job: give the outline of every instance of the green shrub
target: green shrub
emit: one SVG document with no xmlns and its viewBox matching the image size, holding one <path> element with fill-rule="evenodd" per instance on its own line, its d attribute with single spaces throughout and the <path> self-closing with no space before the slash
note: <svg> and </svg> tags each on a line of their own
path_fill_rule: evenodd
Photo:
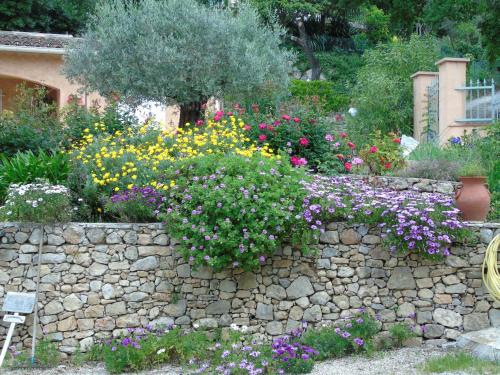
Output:
<svg viewBox="0 0 500 375">
<path fill-rule="evenodd" d="M 193 266 L 208 265 L 219 271 L 227 266 L 238 267 L 248 270 L 256 268 L 275 252 L 282 242 L 289 240 L 299 245 L 308 241 L 307 234 L 299 213 L 305 193 L 301 183 L 306 177 L 301 169 L 291 167 L 288 162 L 273 159 L 258 157 L 248 158 L 236 155 L 212 155 L 179 162 L 174 169 L 178 173 L 166 178 L 176 177 L 176 188 L 166 191 L 167 205 L 160 216 L 166 223 L 170 233 L 174 233 L 181 242 L 179 251 Z"/>
<path fill-rule="evenodd" d="M 405 163 L 403 155 L 403 151 L 400 145 L 401 141 L 398 135 L 393 133 L 383 134 L 378 130 L 368 136 L 369 142 L 360 150 L 359 154 L 369 169 L 370 173 L 377 175 L 380 175 L 395 171 L 403 167 Z"/>
<path fill-rule="evenodd" d="M 60 354 L 57 347 L 55 343 L 49 340 L 44 338 L 37 343 L 35 357 L 38 363 L 39 363 L 43 366 L 48 367 L 53 367 L 57 366 L 60 361 Z"/>
<path fill-rule="evenodd" d="M 478 158 L 477 160 L 469 160 L 460 166 L 459 170 L 458 171 L 459 176 L 470 177 L 480 176 L 484 176 L 488 173 L 487 172 L 486 168 L 482 165 L 481 166 L 481 162 Z"/>
<path fill-rule="evenodd" d="M 458 181 L 458 174 L 459 162 L 454 161 L 442 160 L 423 159 L 417 161 L 411 160 L 408 162 L 406 167 L 400 171 L 395 173 L 397 176 L 406 177 L 421 178 L 446 181 Z"/>
<path fill-rule="evenodd" d="M 12 184 L 25 184 L 33 182 L 39 178 L 48 180 L 51 184 L 66 184 L 70 168 L 68 155 L 63 153 L 58 153 L 52 154 L 41 150 L 36 154 L 29 150 L 25 152 L 19 152 L 11 157 L 0 157 L 0 202 L 4 200 L 8 186 Z"/>
<path fill-rule="evenodd" d="M 312 81 L 293 80 L 290 87 L 291 95 L 296 98 L 304 102 L 317 102 L 324 113 L 337 112 L 347 108 L 349 101 L 349 96 L 337 88 L 333 82 L 316 80 Z"/>
<path fill-rule="evenodd" d="M 46 102 L 47 90 L 43 88 L 29 88 L 23 85 L 19 85 L 16 89 L 16 94 L 13 100 L 12 107 L 12 111 L 6 111 L 0 112 L 0 153 L 9 156 L 13 155 L 19 151 L 54 150 L 58 148 L 63 136 L 62 126 L 58 119 L 56 105 Z"/>
<path fill-rule="evenodd" d="M 379 327 L 376 320 L 366 313 L 363 313 L 353 318 L 346 319 L 341 323 L 337 325 L 307 330 L 302 339 L 304 344 L 314 348 L 319 352 L 318 359 L 323 359 L 335 358 L 361 351 L 369 352 L 373 349 L 372 338 L 379 332 Z"/>
<path fill-rule="evenodd" d="M 86 128 L 93 134 L 100 133 L 104 133 L 113 134 L 117 131 L 121 131 L 130 126 L 136 123 L 136 119 L 130 109 L 118 106 L 118 102 L 114 101 L 109 101 L 103 109 L 96 106 L 88 109 L 81 105 L 80 98 L 73 96 L 69 98 L 67 105 L 63 108 L 62 119 L 64 126 L 64 138 L 63 143 L 64 147 L 68 148 L 81 139 L 83 135 L 87 134 Z"/>
<path fill-rule="evenodd" d="M 260 113 L 249 113 L 244 118 L 249 138 L 259 143 L 263 136 L 266 142 L 276 152 L 282 151 L 289 154 L 292 165 L 302 165 L 306 163 L 308 168 L 320 171 L 322 173 L 330 174 L 345 173 L 355 167 L 356 146 L 351 141 L 346 133 L 335 134 L 336 130 L 334 126 L 323 118 L 318 118 L 315 114 L 302 109 L 282 115 L 278 118 Z"/>
<path fill-rule="evenodd" d="M 435 64 L 439 56 L 437 41 L 431 37 L 422 37 L 414 35 L 408 40 L 395 40 L 385 44 L 380 44 L 376 47 L 365 51 L 363 57 L 365 65 L 358 72 L 356 85 L 353 90 L 354 105 L 358 110 L 358 114 L 354 117 L 349 117 L 349 124 L 357 134 L 360 145 L 367 143 L 366 134 L 371 133 L 375 130 L 379 130 L 383 133 L 394 132 L 402 134 L 412 134 L 413 114 L 413 92 L 411 75 L 418 71 L 431 71 L 436 69 Z"/>
<path fill-rule="evenodd" d="M 393 325 L 392 325 L 389 330 L 390 334 L 395 346 L 397 347 L 401 347 L 402 346 L 404 341 L 408 339 L 416 336 L 416 334 L 414 333 L 409 325 L 405 323 L 397 323 Z"/>
<path fill-rule="evenodd" d="M 36 181 L 35 183 L 22 185 L 10 185 L 4 207 L 0 207 L 0 221 L 15 221 L 42 223 L 65 222 L 71 220 L 73 209 L 71 203 L 70 192 L 65 186 L 57 185 L 52 185 L 43 181 Z"/>
</svg>

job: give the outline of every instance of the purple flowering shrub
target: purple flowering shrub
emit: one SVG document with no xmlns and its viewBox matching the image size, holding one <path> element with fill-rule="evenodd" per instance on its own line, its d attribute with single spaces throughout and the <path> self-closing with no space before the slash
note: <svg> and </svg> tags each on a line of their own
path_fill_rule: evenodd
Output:
<svg viewBox="0 0 500 375">
<path fill-rule="evenodd" d="M 468 232 L 463 226 L 459 219 L 459 211 L 454 205 L 452 198 L 443 194 L 433 193 L 424 193 L 416 191 L 399 191 L 375 187 L 361 180 L 348 177 L 331 177 L 315 176 L 313 182 L 304 183 L 308 193 L 303 205 L 303 216 L 311 229 L 321 231 L 324 223 L 335 219 L 378 226 L 381 230 L 386 244 L 392 252 L 413 252 L 434 258 L 449 255 L 449 250 L 453 241 L 464 239 Z"/>
<path fill-rule="evenodd" d="M 282 242 L 307 243 L 306 237 L 310 232 L 302 218 L 301 207 L 306 192 L 301 183 L 306 177 L 302 169 L 292 168 L 288 163 L 275 159 L 256 157 L 248 158 L 236 155 L 211 155 L 180 162 L 176 174 L 176 186 L 168 191 L 166 203 L 161 215 L 171 233 L 181 241 L 180 251 L 193 267 L 208 265 L 217 270 L 230 266 L 251 270 L 266 262 L 267 257 L 272 256 Z"/>
<path fill-rule="evenodd" d="M 369 351 L 373 349 L 372 339 L 379 331 L 379 326 L 376 320 L 367 313 L 361 313 L 354 317 L 347 318 L 335 325 L 312 329 L 308 329 L 301 339 L 302 343 L 318 350 L 318 359 L 326 359 L 336 357 L 340 357 L 345 355 L 362 351 Z"/>
<path fill-rule="evenodd" d="M 103 360 L 106 368 L 109 372 L 115 374 L 151 368 L 166 362 L 183 363 L 194 357 L 203 358 L 208 355 L 207 350 L 210 341 L 204 331 L 186 333 L 179 329 L 171 326 L 156 328 L 149 325 L 145 328 L 129 328 L 126 334 L 102 340 L 91 349 L 91 360 Z"/>
<path fill-rule="evenodd" d="M 298 374 L 310 373 L 314 366 L 314 357 L 318 356 L 319 352 L 312 347 L 301 342 L 301 336 L 304 331 L 300 328 L 292 331 L 290 335 L 286 335 L 275 339 L 272 344 L 273 360 L 278 369 L 277 373 Z"/>
<path fill-rule="evenodd" d="M 127 222 L 146 222 L 157 221 L 160 207 L 165 200 L 161 193 L 152 187 L 150 186 L 142 187 L 134 186 L 130 189 L 119 192 L 111 196 L 105 206 L 105 213 L 118 221 Z"/>
</svg>

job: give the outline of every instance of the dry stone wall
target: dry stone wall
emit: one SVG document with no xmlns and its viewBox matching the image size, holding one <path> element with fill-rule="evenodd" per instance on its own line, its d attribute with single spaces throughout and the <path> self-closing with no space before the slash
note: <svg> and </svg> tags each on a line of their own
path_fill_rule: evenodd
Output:
<svg viewBox="0 0 500 375">
<path fill-rule="evenodd" d="M 500 304 L 494 303 L 482 285 L 481 266 L 487 244 L 500 229 L 500 224 L 485 224 L 472 226 L 479 239 L 477 243 L 455 247 L 444 262 L 433 263 L 414 256 L 393 256 L 382 247 L 379 229 L 331 222 L 322 236 L 315 255 L 303 256 L 291 247 L 285 247 L 254 274 L 233 269 L 215 274 L 209 267 L 193 270 L 175 251 L 176 245 L 160 224 L 103 224 L 71 223 L 63 225 L 45 227 L 40 300 L 40 332 L 58 342 L 61 352 L 71 353 L 79 347 L 84 350 L 97 339 L 130 327 L 144 326 L 149 323 L 175 324 L 186 327 L 199 326 L 209 328 L 226 327 L 233 323 L 248 326 L 251 333 L 267 337 L 284 334 L 305 321 L 313 325 L 336 321 L 363 308 L 378 315 L 385 331 L 397 321 L 406 321 L 416 325 L 421 337 L 430 340 L 454 339 L 462 332 L 500 324 Z M 41 236 L 38 227 L 22 224 L 0 223 L 0 304 L 8 291 L 34 292 L 38 245 Z M 29 328 L 33 319 L 29 317 L 26 324 L 18 327 L 13 341 L 19 345 L 30 346 Z M 5 336 L 6 326 L 0 326 L 0 335 Z"/>
</svg>

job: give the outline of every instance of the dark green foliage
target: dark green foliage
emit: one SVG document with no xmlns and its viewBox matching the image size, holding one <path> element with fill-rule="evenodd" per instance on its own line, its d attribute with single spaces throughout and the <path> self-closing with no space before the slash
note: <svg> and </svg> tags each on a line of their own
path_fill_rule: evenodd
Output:
<svg viewBox="0 0 500 375">
<path fill-rule="evenodd" d="M 24 184 L 33 182 L 37 179 L 45 179 L 54 184 L 66 184 L 70 169 L 69 160 L 68 155 L 61 153 L 50 154 L 41 150 L 35 155 L 31 150 L 23 153 L 20 152 L 11 157 L 0 157 L 0 203 L 4 199 L 7 189 L 10 184 Z"/>
<path fill-rule="evenodd" d="M 56 33 L 78 33 L 83 27 L 88 17 L 89 13 L 94 7 L 96 0 L 3 0 L 0 4 L 0 30 L 32 31 Z"/>
<path fill-rule="evenodd" d="M 500 32 L 499 28 L 500 8 L 500 1 L 496 0 L 483 0 L 483 7 L 486 9 L 479 24 L 482 36 L 482 42 L 487 51 L 488 60 L 492 63 L 496 63 L 498 67 L 498 59 L 500 56 L 500 40 L 499 36 Z"/>
<path fill-rule="evenodd" d="M 327 81 L 313 81 L 293 80 L 290 89 L 292 96 L 299 99 L 304 103 L 316 101 L 318 102 L 321 108 L 325 113 L 336 112 L 347 108 L 349 102 L 349 98 L 342 89 L 339 90 L 333 82 Z"/>
<path fill-rule="evenodd" d="M 373 46 L 381 42 L 386 42 L 389 38 L 389 26 L 390 16 L 384 13 L 384 11 L 373 5 L 362 8 L 362 21 L 366 27 L 364 32 L 369 43 Z"/>
</svg>

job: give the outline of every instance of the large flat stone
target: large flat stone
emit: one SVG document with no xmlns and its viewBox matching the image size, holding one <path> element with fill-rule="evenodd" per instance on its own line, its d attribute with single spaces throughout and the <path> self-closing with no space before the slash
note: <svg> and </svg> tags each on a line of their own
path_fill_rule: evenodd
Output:
<svg viewBox="0 0 500 375">
<path fill-rule="evenodd" d="M 388 289 L 397 289 L 401 290 L 406 289 L 415 289 L 416 285 L 415 280 L 412 274 L 410 267 L 396 267 L 392 272 L 388 282 Z"/>
<path fill-rule="evenodd" d="M 286 290 L 287 295 L 289 299 L 297 299 L 303 297 L 308 296 L 314 293 L 314 290 L 310 281 L 308 277 L 304 276 L 300 276 L 292 282 L 292 283 Z"/>
<path fill-rule="evenodd" d="M 457 346 L 461 348 L 471 350 L 474 355 L 483 359 L 500 361 L 500 328 L 494 327 L 462 334 L 457 340 Z"/>
</svg>

